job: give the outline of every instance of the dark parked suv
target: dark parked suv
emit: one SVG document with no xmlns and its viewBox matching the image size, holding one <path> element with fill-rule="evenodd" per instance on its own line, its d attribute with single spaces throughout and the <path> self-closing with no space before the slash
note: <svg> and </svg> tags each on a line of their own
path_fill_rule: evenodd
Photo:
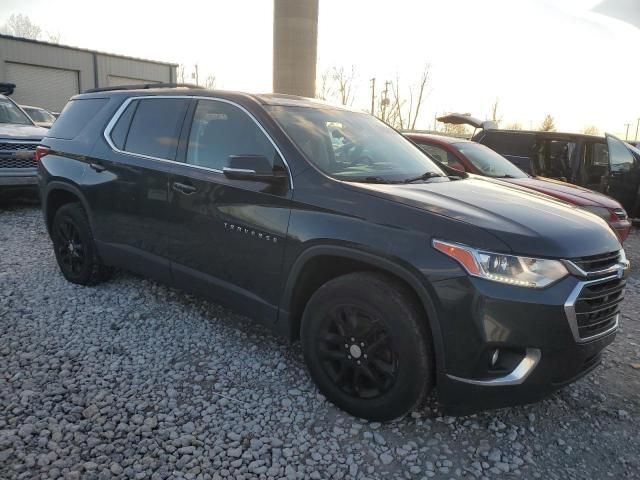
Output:
<svg viewBox="0 0 640 480">
<path fill-rule="evenodd" d="M 553 178 L 568 182 L 609 195 L 620 202 L 630 217 L 640 217 L 640 150 L 611 135 L 604 137 L 570 133 L 499 130 L 486 129 L 473 136 L 473 140 L 487 146 L 504 156 L 521 169 L 532 175 Z"/>
<path fill-rule="evenodd" d="M 40 183 L 44 215 L 62 274 L 70 281 L 87 286 L 106 279 L 113 267 L 120 267 L 208 296 L 250 315 L 288 337 L 300 338 L 306 364 L 318 387 L 331 401 L 352 414 L 372 419 L 391 419 L 407 412 L 436 385 L 444 410 L 454 413 L 534 401 L 591 370 L 616 334 L 628 263 L 617 237 L 602 219 L 563 203 L 473 178 L 448 177 L 410 141 L 371 116 L 296 97 L 234 93 L 185 88 L 100 90 L 73 97 L 38 149 Z"/>
</svg>

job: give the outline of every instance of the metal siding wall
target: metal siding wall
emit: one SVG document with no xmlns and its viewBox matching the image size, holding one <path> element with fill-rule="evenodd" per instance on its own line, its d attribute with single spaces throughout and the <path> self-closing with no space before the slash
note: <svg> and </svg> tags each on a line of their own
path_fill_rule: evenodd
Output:
<svg viewBox="0 0 640 480">
<path fill-rule="evenodd" d="M 127 59 L 98 54 L 97 59 L 99 87 L 104 87 L 109 86 L 109 77 L 118 77 L 136 79 L 138 83 L 142 83 L 171 82 L 171 71 L 172 67 L 168 65 L 147 62 L 140 60 Z"/>
<path fill-rule="evenodd" d="M 0 38 L 0 81 L 6 81 L 6 72 L 7 68 L 3 63 L 10 62 L 77 71 L 79 76 L 79 87 L 81 91 L 94 86 L 93 64 L 92 53 L 53 46 L 2 38 Z"/>
<path fill-rule="evenodd" d="M 46 67 L 27 65 L 19 63 L 5 62 L 5 77 L 8 82 L 16 84 L 17 88 L 12 96 L 13 100 L 20 104 L 33 105 L 53 111 L 61 111 L 71 97 L 79 92 L 79 84 L 78 71 L 72 70 L 57 69 Z"/>
<path fill-rule="evenodd" d="M 0 37 L 0 82 L 8 82 L 8 70 L 12 67 L 11 75 L 15 75 L 15 67 L 7 66 L 7 62 L 77 72 L 75 82 L 70 76 L 66 76 L 72 84 L 71 89 L 73 89 L 76 81 L 79 83 L 78 88 L 81 92 L 98 86 L 104 87 L 109 85 L 109 77 L 120 77 L 136 79 L 150 83 L 157 82 L 171 82 L 176 80 L 176 67 L 172 65 L 118 57 L 104 54 L 45 44 Z M 16 91 L 22 103 L 37 105 L 42 103 L 39 88 L 38 95 L 28 92 L 24 87 L 21 92 L 18 84 Z M 49 80 L 53 82 L 60 81 L 61 76 L 58 71 L 58 76 Z M 53 89 L 54 102 L 58 102 L 60 93 L 57 98 Z M 36 81 L 46 83 L 47 79 L 40 78 Z M 40 75 L 44 74 L 44 70 L 40 70 Z"/>
</svg>

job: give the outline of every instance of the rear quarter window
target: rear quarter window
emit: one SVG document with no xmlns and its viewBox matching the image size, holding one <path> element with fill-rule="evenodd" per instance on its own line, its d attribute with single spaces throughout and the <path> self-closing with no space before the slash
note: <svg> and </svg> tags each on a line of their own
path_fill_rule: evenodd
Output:
<svg viewBox="0 0 640 480">
<path fill-rule="evenodd" d="M 89 98 L 85 99 L 78 99 L 69 101 L 49 131 L 47 135 L 49 137 L 64 139 L 72 139 L 76 137 L 90 121 L 108 102 L 109 98 Z"/>
<path fill-rule="evenodd" d="M 524 157 L 529 157 L 532 152 L 532 148 L 535 142 L 534 135 L 491 132 L 481 139 L 480 143 L 503 155 L 508 155 Z"/>
</svg>

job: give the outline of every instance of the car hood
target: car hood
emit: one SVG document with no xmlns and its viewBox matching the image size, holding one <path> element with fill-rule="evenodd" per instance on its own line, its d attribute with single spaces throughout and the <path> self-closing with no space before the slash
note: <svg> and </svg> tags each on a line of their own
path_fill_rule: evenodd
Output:
<svg viewBox="0 0 640 480">
<path fill-rule="evenodd" d="M 604 221 L 598 217 L 566 203 L 555 200 L 547 196 L 527 192 L 496 183 L 473 178 L 463 180 L 401 185 L 379 184 L 351 184 L 372 194 L 473 225 L 491 233 L 510 247 L 515 254 L 555 258 L 570 258 L 594 255 L 619 250 L 621 246 L 616 236 Z M 446 232 L 433 232 L 434 237 L 473 245 L 473 238 L 448 238 Z"/>
<path fill-rule="evenodd" d="M 550 195 L 578 206 L 601 206 L 610 209 L 622 208 L 621 204 L 616 200 L 598 192 L 557 180 L 543 177 L 532 177 L 528 178 L 506 179 L 498 179 L 511 184 L 519 185 L 528 188 Z"/>
<path fill-rule="evenodd" d="M 44 128 L 33 125 L 28 125 L 12 124 L 0 123 L 0 139 L 38 140 L 39 141 L 47 134 L 48 130 Z"/>
</svg>

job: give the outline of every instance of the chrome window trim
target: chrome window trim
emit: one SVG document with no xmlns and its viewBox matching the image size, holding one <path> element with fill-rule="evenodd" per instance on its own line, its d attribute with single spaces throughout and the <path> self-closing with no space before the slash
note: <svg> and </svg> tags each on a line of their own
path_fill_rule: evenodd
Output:
<svg viewBox="0 0 640 480">
<path fill-rule="evenodd" d="M 595 284 L 617 279 L 619 280 L 623 278 L 618 275 L 614 275 L 592 280 L 579 282 L 574 288 L 565 302 L 564 307 L 565 313 L 567 317 L 572 334 L 576 343 L 585 343 L 607 335 L 617 330 L 619 325 L 619 314 L 615 315 L 614 325 L 608 329 L 595 335 L 585 338 L 581 338 L 579 334 L 575 309 L 575 304 L 583 288 L 588 285 Z"/>
<path fill-rule="evenodd" d="M 238 103 L 225 99 L 217 97 L 182 95 L 146 95 L 142 96 L 133 96 L 126 99 L 115 112 L 105 128 L 103 132 L 104 139 L 112 150 L 121 154 L 147 159 L 172 163 L 219 174 L 224 174 L 223 170 L 216 169 L 158 157 L 150 156 L 133 152 L 124 151 L 116 147 L 110 136 L 115 125 L 131 102 L 139 100 L 152 99 L 176 99 L 217 101 L 235 106 L 237 108 L 246 114 L 258 127 L 272 145 L 282 160 L 286 167 L 290 184 L 291 191 L 294 187 L 291 169 L 286 159 L 277 145 L 272 138 L 254 116 L 248 110 Z"/>
<path fill-rule="evenodd" d="M 541 358 L 541 350 L 534 348 L 527 348 L 525 356 L 515 368 L 509 374 L 493 379 L 481 380 L 465 378 L 447 374 L 450 379 L 474 385 L 483 386 L 502 386 L 519 385 L 523 383 L 537 366 Z"/>
</svg>

